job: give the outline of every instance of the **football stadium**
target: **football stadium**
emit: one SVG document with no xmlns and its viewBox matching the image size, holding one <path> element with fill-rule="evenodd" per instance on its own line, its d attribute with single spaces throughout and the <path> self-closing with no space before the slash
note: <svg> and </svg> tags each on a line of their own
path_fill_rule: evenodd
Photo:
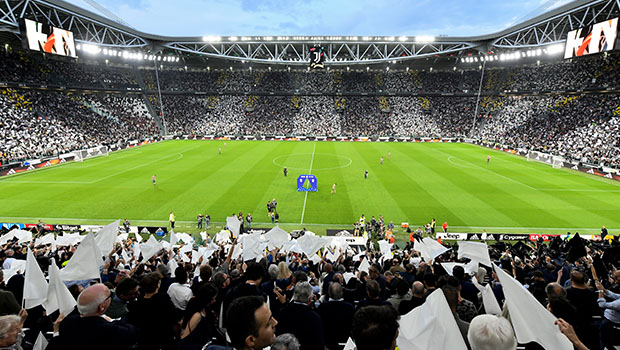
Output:
<svg viewBox="0 0 620 350">
<path fill-rule="evenodd" d="M 23 349 L 332 349 L 616 349 L 620 347 L 620 49 L 618 34 L 619 1 L 606 0 L 547 1 L 532 15 L 491 34 L 451 36 L 253 35 L 166 36 L 139 31 L 93 0 L 83 0 L 91 9 L 60 0 L 6 0 L 0 2 L 0 257 L 0 298 L 8 299 L 0 314 L 0 348 Z"/>
</svg>

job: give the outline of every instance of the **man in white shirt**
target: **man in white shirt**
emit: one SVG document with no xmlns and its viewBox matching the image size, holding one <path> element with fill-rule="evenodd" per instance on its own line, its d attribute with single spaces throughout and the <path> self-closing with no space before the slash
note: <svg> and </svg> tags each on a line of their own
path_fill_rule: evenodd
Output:
<svg viewBox="0 0 620 350">
<path fill-rule="evenodd" d="M 172 302 L 177 309 L 184 310 L 186 309 L 187 304 L 193 295 L 190 286 L 187 282 L 188 280 L 188 275 L 186 270 L 182 267 L 178 267 L 175 271 L 175 282 L 170 285 L 167 292 L 170 297 Z"/>
</svg>

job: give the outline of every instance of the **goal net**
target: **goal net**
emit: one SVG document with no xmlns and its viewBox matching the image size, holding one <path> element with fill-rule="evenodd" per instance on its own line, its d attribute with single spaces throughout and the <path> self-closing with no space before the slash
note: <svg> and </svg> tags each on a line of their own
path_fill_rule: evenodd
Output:
<svg viewBox="0 0 620 350">
<path fill-rule="evenodd" d="M 529 151 L 527 155 L 527 161 L 535 161 L 550 165 L 554 168 L 563 168 L 565 165 L 565 159 L 560 156 L 555 156 L 551 154 L 534 151 Z"/>
<path fill-rule="evenodd" d="M 564 166 L 565 165 L 563 160 L 561 159 L 554 158 L 553 160 L 552 167 L 555 168 L 563 168 Z"/>
<path fill-rule="evenodd" d="M 550 154 L 534 151 L 529 151 L 527 155 L 527 160 L 530 161 L 536 161 L 547 164 L 552 165 L 553 161 L 553 156 Z"/>
<path fill-rule="evenodd" d="M 75 154 L 74 160 L 77 161 L 81 162 L 85 159 L 101 156 L 106 156 L 109 154 L 108 147 L 106 146 L 99 146 L 101 147 L 96 147 L 82 150 L 74 151 L 74 156 Z"/>
</svg>

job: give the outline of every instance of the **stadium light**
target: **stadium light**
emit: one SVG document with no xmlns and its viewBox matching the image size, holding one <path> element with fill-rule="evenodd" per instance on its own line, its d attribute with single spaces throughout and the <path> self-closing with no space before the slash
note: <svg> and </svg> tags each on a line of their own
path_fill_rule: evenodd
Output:
<svg viewBox="0 0 620 350">
<path fill-rule="evenodd" d="M 404 42 L 408 40 L 408 37 L 404 36 L 402 36 L 398 38 L 399 41 Z"/>
<path fill-rule="evenodd" d="M 230 39 L 228 40 L 232 41 L 236 41 L 239 39 L 235 36 L 233 36 L 228 38 Z"/>
<path fill-rule="evenodd" d="M 84 44 L 83 46 L 83 50 L 90 54 L 97 54 L 101 52 L 101 49 L 94 45 L 88 44 Z"/>
<path fill-rule="evenodd" d="M 421 43 L 428 43 L 436 41 L 434 36 L 416 36 L 415 39 L 416 42 Z"/>
<path fill-rule="evenodd" d="M 564 44 L 553 44 L 555 45 L 548 46 L 547 49 L 547 54 L 550 55 L 557 54 L 563 52 L 564 52 Z"/>
<path fill-rule="evenodd" d="M 202 38 L 204 42 L 219 42 L 221 41 L 221 37 L 219 36 L 203 36 L 203 38 Z"/>
</svg>

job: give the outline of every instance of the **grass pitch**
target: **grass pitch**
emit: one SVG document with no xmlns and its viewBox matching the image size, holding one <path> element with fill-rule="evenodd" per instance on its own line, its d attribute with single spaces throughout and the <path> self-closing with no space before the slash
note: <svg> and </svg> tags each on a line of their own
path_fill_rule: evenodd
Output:
<svg viewBox="0 0 620 350">
<path fill-rule="evenodd" d="M 255 227 L 271 227 L 271 220 L 267 217 L 266 202 L 277 198 L 281 226 L 288 229 L 305 227 L 321 234 L 328 227 L 350 227 L 363 213 L 367 217 L 383 215 L 387 224 L 391 219 L 397 227 L 404 221 L 415 227 L 436 218 L 439 226 L 447 220 L 451 231 L 527 232 L 550 233 L 572 231 L 598 233 L 602 224 L 612 229 L 620 229 L 620 183 L 565 169 L 557 169 L 508 154 L 466 144 L 438 143 L 400 143 L 249 141 L 212 141 L 188 140 L 161 142 L 96 158 L 28 172 L 0 179 L 0 220 L 7 222 L 35 222 L 40 218 L 49 223 L 75 223 L 106 224 L 118 218 L 129 218 L 133 224 L 166 225 L 170 211 L 176 213 L 178 230 L 192 231 L 198 213 L 210 213 L 213 223 L 220 223 L 233 213 L 252 213 Z M 296 192 L 297 175 L 310 173 L 317 176 L 319 191 L 314 193 Z M 151 177 L 156 173 L 158 185 L 152 186 Z M 282 167 L 288 167 L 288 176 L 284 177 Z M 336 194 L 330 194 L 335 182 Z M 366 169 L 370 176 L 364 178 Z"/>
</svg>

